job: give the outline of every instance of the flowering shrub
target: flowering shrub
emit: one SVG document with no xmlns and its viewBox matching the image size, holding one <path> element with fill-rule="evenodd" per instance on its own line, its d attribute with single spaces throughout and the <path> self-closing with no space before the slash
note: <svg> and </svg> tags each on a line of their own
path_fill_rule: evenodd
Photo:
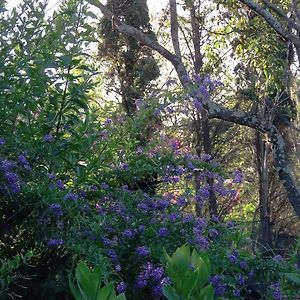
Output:
<svg viewBox="0 0 300 300">
<path fill-rule="evenodd" d="M 26 0 L 21 10 L 12 12 L 9 21 L 0 9 L 0 24 L 4 34 L 0 36 L 1 53 L 1 97 L 6 100 L 1 103 L 0 116 L 2 121 L 0 143 L 0 255 L 2 259 L 0 268 L 1 298 L 5 299 L 11 295 L 20 295 L 27 299 L 68 299 L 70 291 L 67 279 L 79 261 L 85 261 L 88 266 L 96 266 L 95 273 L 91 272 L 82 264 L 78 266 L 77 286 L 80 291 L 82 282 L 79 273 L 83 272 L 92 281 L 99 283 L 99 265 L 104 259 L 107 263 L 101 271 L 103 282 L 110 283 L 105 291 L 114 295 L 113 283 L 118 295 L 126 294 L 127 299 L 163 299 L 168 289 L 184 295 L 193 281 L 207 291 L 208 298 L 214 297 L 228 299 L 249 299 L 253 296 L 269 299 L 298 299 L 300 285 L 297 255 L 299 244 L 293 253 L 283 258 L 272 254 L 268 256 L 252 251 L 249 227 L 228 220 L 228 214 L 239 199 L 236 189 L 243 181 L 243 173 L 236 169 L 230 177 L 207 153 L 199 158 L 179 136 L 158 134 L 147 140 L 142 139 L 151 124 L 156 133 L 160 130 L 159 118 L 174 116 L 176 97 L 170 92 L 158 99 L 137 99 L 138 111 L 130 120 L 120 114 L 94 109 L 95 69 L 83 46 L 92 39 L 94 28 L 85 22 L 90 13 L 82 1 L 67 1 L 53 19 L 46 19 L 44 4 Z M 173 253 L 183 245 L 197 251 L 197 255 L 198 265 L 192 261 L 190 268 L 185 270 L 192 280 L 177 282 L 175 271 L 171 274 L 172 259 L 163 255 L 164 251 Z M 207 76 L 194 76 L 195 86 L 205 97 L 220 84 Z M 187 100 L 178 112 L 189 118 L 191 111 L 203 109 L 201 102 L 183 94 L 177 95 Z M 210 271 L 205 276 L 205 282 L 200 284 L 194 275 L 208 256 L 211 263 Z M 208 202 L 212 194 L 226 206 L 215 215 L 210 215 Z M 76 286 L 71 284 L 73 293 L 78 294 Z M 88 282 L 84 289 L 92 289 Z M 212 189 L 207 180 L 214 183 Z"/>
</svg>

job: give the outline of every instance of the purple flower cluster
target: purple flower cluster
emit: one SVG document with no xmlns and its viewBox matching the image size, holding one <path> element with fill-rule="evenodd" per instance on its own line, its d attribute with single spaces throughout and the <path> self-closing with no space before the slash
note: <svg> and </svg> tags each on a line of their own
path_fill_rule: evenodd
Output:
<svg viewBox="0 0 300 300">
<path fill-rule="evenodd" d="M 56 247 L 63 244 L 65 242 L 61 239 L 50 239 L 47 241 L 47 245 L 51 247 Z"/>
<path fill-rule="evenodd" d="M 46 143 L 51 143 L 54 139 L 54 138 L 51 134 L 47 134 L 43 137 L 43 141 Z"/>
<path fill-rule="evenodd" d="M 222 297 L 224 295 L 226 288 L 226 287 L 223 281 L 223 277 L 220 275 L 215 275 L 210 278 L 210 282 L 214 288 L 215 290 L 215 296 L 218 297 Z"/>
<path fill-rule="evenodd" d="M 146 287 L 151 287 L 152 293 L 156 296 L 158 297 L 162 295 L 162 286 L 169 283 L 170 282 L 168 278 L 164 276 L 164 269 L 160 266 L 156 266 L 152 265 L 149 261 L 142 266 L 142 270 L 138 275 L 136 279 L 136 286 L 138 289 L 142 289 Z"/>
<path fill-rule="evenodd" d="M 280 283 L 278 282 L 271 285 L 272 296 L 274 300 L 284 300 L 284 298 L 281 292 L 281 290 Z"/>
<path fill-rule="evenodd" d="M 169 233 L 167 228 L 163 227 L 161 227 L 158 231 L 158 236 L 161 238 L 165 238 L 167 237 Z"/>
<path fill-rule="evenodd" d="M 61 207 L 61 205 L 57 203 L 54 203 L 50 205 L 50 208 L 54 216 L 59 217 L 63 215 Z"/>
<path fill-rule="evenodd" d="M 124 237 L 128 239 L 132 239 L 134 238 L 136 234 L 134 230 L 130 229 L 125 229 L 122 233 L 123 237 Z"/>
<path fill-rule="evenodd" d="M 66 194 L 64 198 L 65 200 L 69 200 L 76 201 L 78 199 L 78 195 L 72 192 L 70 192 Z"/>
<path fill-rule="evenodd" d="M 237 169 L 233 174 L 233 183 L 242 183 L 244 178 L 244 175 L 240 169 Z"/>
<path fill-rule="evenodd" d="M 23 153 L 18 156 L 18 161 L 20 165 L 25 169 L 23 170 L 30 171 L 31 171 L 31 167 L 27 159 L 25 154 Z"/>
<path fill-rule="evenodd" d="M 125 293 L 127 286 L 128 285 L 124 282 L 123 281 L 119 282 L 116 289 L 117 289 L 117 292 L 118 294 Z"/>
<path fill-rule="evenodd" d="M 141 246 L 137 248 L 136 251 L 137 255 L 140 257 L 146 257 L 150 255 L 150 249 L 146 246 Z"/>
<path fill-rule="evenodd" d="M 3 177 L 3 185 L 5 186 L 1 186 L 1 191 L 3 190 L 4 193 L 7 193 L 8 191 L 13 194 L 18 193 L 20 192 L 21 188 L 20 180 L 18 175 L 14 172 L 17 166 L 14 162 L 9 160 L 0 158 L 0 173 Z"/>
</svg>

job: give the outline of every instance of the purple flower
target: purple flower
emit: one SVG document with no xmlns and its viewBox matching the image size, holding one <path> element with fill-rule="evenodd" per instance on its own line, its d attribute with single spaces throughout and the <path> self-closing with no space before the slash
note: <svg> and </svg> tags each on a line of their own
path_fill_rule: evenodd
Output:
<svg viewBox="0 0 300 300">
<path fill-rule="evenodd" d="M 137 255 L 141 257 L 146 257 L 150 255 L 150 249 L 148 247 L 144 246 L 141 246 L 137 248 L 136 251 Z"/>
<path fill-rule="evenodd" d="M 225 292 L 225 286 L 223 282 L 223 277 L 220 275 L 215 275 L 211 277 L 210 278 L 210 282 L 214 288 L 215 290 L 215 296 L 220 297 L 218 296 L 223 296 Z"/>
<path fill-rule="evenodd" d="M 240 297 L 240 290 L 235 290 L 233 293 L 234 296 L 236 297 Z"/>
<path fill-rule="evenodd" d="M 210 94 L 206 87 L 204 85 L 200 85 L 198 91 L 199 89 L 199 93 L 200 92 L 202 97 L 207 98 L 211 97 L 210 96 Z"/>
<path fill-rule="evenodd" d="M 282 300 L 285 298 L 282 296 L 280 284 L 279 282 L 272 284 L 270 287 L 272 291 L 272 295 L 274 300 Z"/>
<path fill-rule="evenodd" d="M 238 262 L 238 258 L 232 254 L 228 256 L 228 259 L 231 264 L 237 264 Z"/>
<path fill-rule="evenodd" d="M 177 204 L 182 207 L 186 206 L 187 204 L 187 203 L 186 199 L 182 196 L 180 196 L 177 201 Z"/>
<path fill-rule="evenodd" d="M 230 228 L 228 229 L 233 228 L 237 225 L 236 224 L 234 221 L 228 221 L 226 224 L 227 228 Z"/>
<path fill-rule="evenodd" d="M 243 181 L 244 175 L 241 170 L 237 169 L 233 174 L 234 177 L 233 182 L 234 183 L 242 183 Z"/>
<path fill-rule="evenodd" d="M 76 201 L 78 199 L 78 195 L 74 193 L 70 192 L 66 194 L 64 198 L 65 200 L 69 200 Z"/>
<path fill-rule="evenodd" d="M 209 242 L 204 236 L 200 235 L 196 236 L 196 243 L 198 247 L 202 250 L 205 250 L 209 248 Z"/>
<path fill-rule="evenodd" d="M 65 186 L 62 180 L 60 178 L 58 181 L 57 179 L 56 186 L 61 190 L 65 190 Z"/>
<path fill-rule="evenodd" d="M 125 171 L 126 171 L 130 168 L 129 167 L 127 163 L 120 163 L 119 167 L 121 167 L 119 168 Z"/>
<path fill-rule="evenodd" d="M 19 182 L 18 182 L 11 184 L 9 188 L 10 188 L 11 193 L 15 194 L 20 192 L 21 190 L 21 188 Z"/>
<path fill-rule="evenodd" d="M 202 104 L 202 103 L 199 99 L 195 98 L 193 100 L 193 104 L 195 108 L 197 111 L 201 111 L 202 107 L 203 107 Z"/>
<path fill-rule="evenodd" d="M 103 237 L 102 239 L 104 246 L 108 246 L 109 247 L 113 245 L 113 243 L 109 238 Z"/>
<path fill-rule="evenodd" d="M 164 274 L 164 269 L 161 267 L 156 267 L 152 269 L 151 274 L 151 278 L 155 281 L 160 281 L 162 278 Z"/>
<path fill-rule="evenodd" d="M 20 163 L 23 165 L 27 165 L 28 163 L 26 156 L 24 154 L 20 154 L 18 157 L 19 164 Z"/>
<path fill-rule="evenodd" d="M 146 212 L 150 209 L 149 208 L 146 203 L 142 203 L 144 202 L 140 203 L 139 203 L 137 207 L 141 210 L 144 210 L 142 211 Z"/>
<path fill-rule="evenodd" d="M 117 292 L 118 294 L 125 293 L 127 286 L 125 283 L 126 282 L 120 281 L 122 282 L 119 282 L 116 289 L 117 289 Z"/>
<path fill-rule="evenodd" d="M 99 137 L 103 140 L 107 139 L 108 135 L 108 133 L 107 129 L 103 129 L 105 130 L 101 130 L 99 133 Z"/>
<path fill-rule="evenodd" d="M 199 189 L 197 194 L 202 197 L 204 198 L 208 198 L 210 195 L 210 187 L 207 183 L 205 186 Z"/>
<path fill-rule="evenodd" d="M 218 230 L 217 230 L 213 228 L 209 229 L 208 233 L 211 239 L 212 238 L 213 239 L 218 237 L 219 235 L 219 234 Z"/>
<path fill-rule="evenodd" d="M 125 229 L 122 233 L 123 237 L 130 239 L 134 238 L 135 234 L 134 230 L 130 229 Z"/>
<path fill-rule="evenodd" d="M 144 151 L 142 147 L 140 145 L 138 148 L 137 146 L 135 153 L 139 155 L 143 153 Z"/>
<path fill-rule="evenodd" d="M 139 277 L 136 281 L 136 287 L 139 289 L 145 288 L 148 284 L 148 281 L 145 279 L 139 279 Z"/>
<path fill-rule="evenodd" d="M 184 222 L 182 223 L 188 223 L 192 221 L 193 221 L 194 217 L 192 214 L 187 214 L 187 215 L 183 217 L 182 221 Z"/>
<path fill-rule="evenodd" d="M 237 279 L 237 284 L 241 286 L 244 286 L 246 282 L 245 278 L 242 274 L 238 274 Z"/>
<path fill-rule="evenodd" d="M 5 139 L 1 137 L 0 138 L 0 145 L 4 145 L 5 143 Z"/>
<path fill-rule="evenodd" d="M 56 179 L 56 177 L 54 173 L 49 173 L 47 174 L 49 179 L 52 180 Z"/>
<path fill-rule="evenodd" d="M 159 108 L 156 108 L 153 112 L 153 116 L 157 117 L 158 116 L 160 115 L 161 111 Z"/>
<path fill-rule="evenodd" d="M 47 241 L 47 245 L 49 246 L 53 246 L 53 247 L 61 245 L 65 242 L 64 241 L 60 239 L 50 239 Z"/>
<path fill-rule="evenodd" d="M 139 228 L 139 232 L 141 232 L 141 233 L 145 231 L 145 225 L 140 225 Z"/>
<path fill-rule="evenodd" d="M 50 205 L 50 208 L 55 216 L 60 217 L 58 216 L 62 216 L 62 214 L 63 214 L 61 209 L 61 205 L 57 203 L 54 203 Z"/>
<path fill-rule="evenodd" d="M 5 172 L 5 177 L 7 182 L 12 185 L 13 184 L 17 183 L 19 180 L 19 179 L 16 173 L 12 172 L 7 172 L 6 174 Z"/>
<path fill-rule="evenodd" d="M 105 126 L 110 125 L 112 123 L 112 119 L 108 118 L 107 118 L 104 123 Z"/>
<path fill-rule="evenodd" d="M 171 222 L 175 222 L 180 216 L 179 217 L 179 213 L 177 213 L 173 212 L 175 213 L 170 213 L 169 218 L 169 219 Z"/>
<path fill-rule="evenodd" d="M 159 297 L 162 296 L 162 286 L 163 285 L 160 284 L 152 286 L 152 292 L 155 297 Z"/>
<path fill-rule="evenodd" d="M 107 255 L 113 262 L 117 261 L 117 257 L 118 259 L 116 251 L 113 249 L 108 249 L 107 251 Z"/>
<path fill-rule="evenodd" d="M 109 187 L 110 186 L 106 183 L 104 182 L 100 184 L 100 187 L 103 189 L 108 189 Z"/>
<path fill-rule="evenodd" d="M 162 279 L 161 283 L 162 287 L 164 285 L 168 285 L 172 283 L 170 278 L 168 277 L 166 277 Z"/>
<path fill-rule="evenodd" d="M 164 227 L 163 227 L 159 229 L 158 232 L 158 236 L 162 238 L 166 238 L 168 235 L 168 229 Z"/>
<path fill-rule="evenodd" d="M 220 221 L 218 216 L 216 215 L 212 215 L 211 217 L 211 221 L 217 223 Z"/>
<path fill-rule="evenodd" d="M 43 141 L 46 143 L 51 143 L 53 141 L 54 137 L 50 134 L 46 134 L 43 138 Z"/>
<path fill-rule="evenodd" d="M 135 99 L 135 104 L 137 108 L 137 110 L 140 110 L 145 104 L 143 99 L 141 98 L 137 98 L 139 99 Z"/>
<path fill-rule="evenodd" d="M 273 257 L 273 261 L 277 263 L 281 263 L 284 262 L 284 259 L 281 255 L 277 255 Z"/>
<path fill-rule="evenodd" d="M 209 154 L 204 154 L 201 156 L 201 160 L 206 161 L 210 161 L 212 158 L 213 157 Z"/>
<path fill-rule="evenodd" d="M 248 267 L 248 263 L 246 261 L 242 260 L 239 262 L 239 264 L 240 268 L 244 270 L 246 270 Z"/>
<path fill-rule="evenodd" d="M 115 267 L 115 271 L 118 272 L 120 272 L 122 268 L 121 267 L 120 265 L 116 265 Z"/>
<path fill-rule="evenodd" d="M 11 171 L 11 170 L 15 168 L 16 164 L 15 166 L 15 163 L 9 160 L 4 159 L 0 159 L 0 168 L 5 172 Z"/>
</svg>

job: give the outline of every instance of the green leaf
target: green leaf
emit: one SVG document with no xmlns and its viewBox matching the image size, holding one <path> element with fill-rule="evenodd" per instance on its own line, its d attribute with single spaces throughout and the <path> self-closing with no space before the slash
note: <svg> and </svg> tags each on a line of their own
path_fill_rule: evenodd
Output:
<svg viewBox="0 0 300 300">
<path fill-rule="evenodd" d="M 164 285 L 163 288 L 163 293 L 165 297 L 169 300 L 181 300 L 181 299 L 176 293 L 175 289 L 170 285 Z"/>
<path fill-rule="evenodd" d="M 111 283 L 107 285 L 100 290 L 98 294 L 96 299 L 99 300 L 106 300 L 113 299 L 111 298 L 114 293 L 114 285 L 115 284 Z"/>
<path fill-rule="evenodd" d="M 298 285 L 300 285 L 300 274 L 298 273 L 284 273 L 285 276 L 292 281 Z"/>
<path fill-rule="evenodd" d="M 72 293 L 76 300 L 85 300 L 79 291 L 75 286 L 72 280 L 71 279 L 70 277 L 69 279 L 69 286 Z"/>
<path fill-rule="evenodd" d="M 67 67 L 71 64 L 72 58 L 70 55 L 64 55 L 60 57 L 60 59 L 62 63 L 65 67 Z"/>
<path fill-rule="evenodd" d="M 207 286 L 201 290 L 199 299 L 204 300 L 213 300 L 214 298 L 214 290 L 212 286 L 213 285 L 209 285 Z"/>
<path fill-rule="evenodd" d="M 121 294 L 117 296 L 116 299 L 117 300 L 126 300 L 126 298 L 125 294 Z"/>
</svg>

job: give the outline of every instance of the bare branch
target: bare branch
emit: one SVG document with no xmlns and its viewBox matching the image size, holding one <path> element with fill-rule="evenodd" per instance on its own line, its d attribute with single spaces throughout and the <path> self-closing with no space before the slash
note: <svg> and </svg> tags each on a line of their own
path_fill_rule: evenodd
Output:
<svg viewBox="0 0 300 300">
<path fill-rule="evenodd" d="M 272 14 L 252 0 L 238 0 L 241 2 L 246 5 L 266 20 L 267 23 L 281 36 L 286 40 L 287 40 L 291 41 L 294 45 L 299 47 L 300 45 L 300 39 L 295 35 L 291 33 L 286 29 L 282 26 L 282 25 Z"/>
<path fill-rule="evenodd" d="M 296 0 L 292 0 L 292 4 L 293 10 L 297 20 L 298 24 L 300 24 L 300 13 L 298 5 L 298 1 Z"/>
<path fill-rule="evenodd" d="M 275 5 L 271 3 L 267 0 L 263 0 L 263 3 L 269 8 L 274 11 L 277 15 L 281 17 L 286 21 L 287 21 L 290 27 L 295 28 L 299 33 L 300 29 L 300 27 L 296 22 L 295 24 L 294 20 L 287 16 L 287 13 L 282 9 L 276 5 Z"/>
</svg>

